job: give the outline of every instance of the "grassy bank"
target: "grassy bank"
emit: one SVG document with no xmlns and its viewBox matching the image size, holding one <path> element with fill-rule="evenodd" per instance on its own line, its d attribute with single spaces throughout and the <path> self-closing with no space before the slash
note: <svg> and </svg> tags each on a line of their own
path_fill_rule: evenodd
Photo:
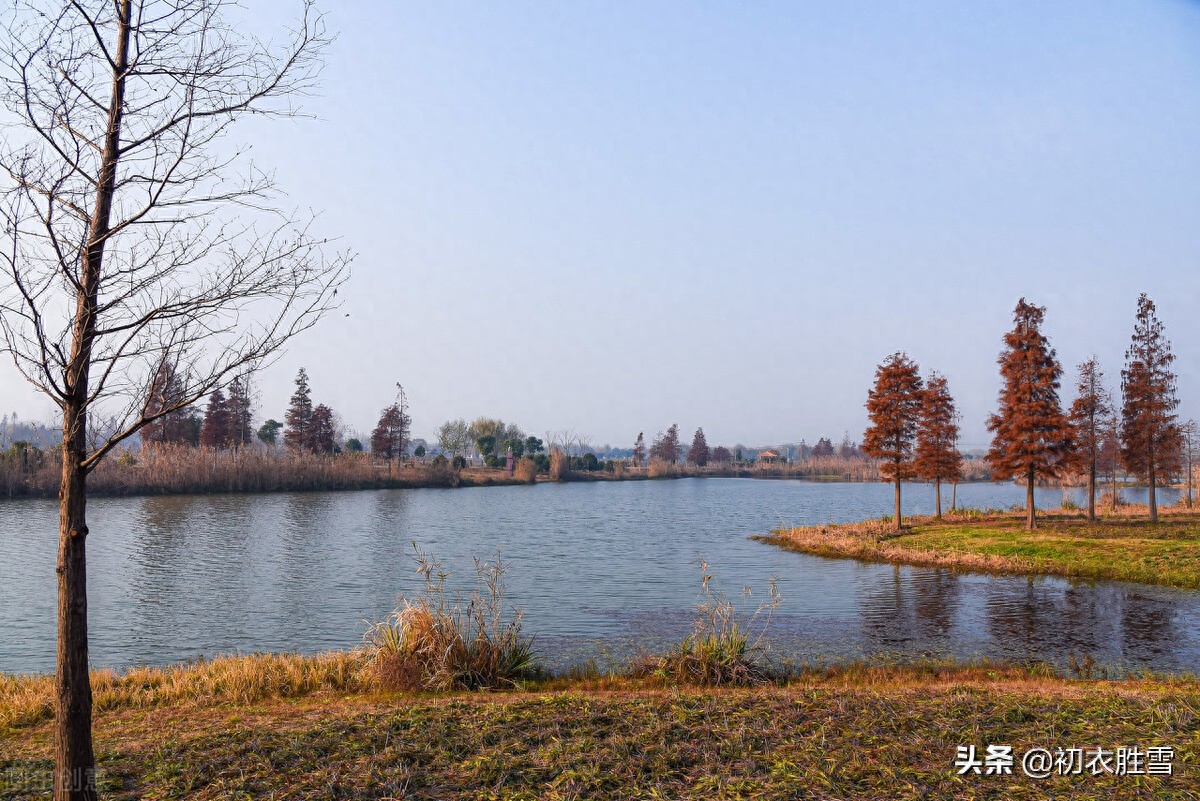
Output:
<svg viewBox="0 0 1200 801">
<path fill-rule="evenodd" d="M 756 539 L 787 549 L 820 556 L 994 573 L 1039 574 L 1126 581 L 1200 589 L 1200 513 L 1178 509 L 1165 510 L 1158 524 L 1152 525 L 1143 518 L 1144 509 L 1126 507 L 1122 513 L 1089 523 L 1079 512 L 1061 511 L 1039 514 L 1038 530 L 1027 532 L 1023 526 L 1023 514 L 997 513 L 952 516 L 941 522 L 928 518 L 911 518 L 908 527 L 900 534 L 893 533 L 886 521 L 782 529 Z"/>
<path fill-rule="evenodd" d="M 889 668 L 860 666 L 803 673 L 781 686 L 699 692 L 631 678 L 596 676 L 547 680 L 505 693 L 383 694 L 364 682 L 353 654 L 318 657 L 251 657 L 164 671 L 145 670 L 113 677 L 98 701 L 96 743 L 102 786 L 109 798 L 704 798 L 1132 798 L 1194 798 L 1200 738 L 1200 687 L 1194 680 L 1076 681 L 1018 668 L 932 664 Z M 1013 775 L 958 777 L 952 767 L 957 745 L 1011 744 L 1018 756 L 1031 747 L 1174 746 L 1172 777 L 1081 775 L 1035 780 L 1022 775 L 1019 760 Z M 0 798 L 42 798 L 41 784 L 51 771 L 52 733 L 48 717 L 38 714 L 0 724 Z M 0 711 L 50 691 L 45 679 L 7 679 L 0 687 Z"/>
</svg>

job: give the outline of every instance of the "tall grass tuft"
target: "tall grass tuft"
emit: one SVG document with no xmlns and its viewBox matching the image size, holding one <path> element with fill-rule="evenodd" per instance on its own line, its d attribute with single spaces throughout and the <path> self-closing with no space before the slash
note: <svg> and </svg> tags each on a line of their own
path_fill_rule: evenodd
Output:
<svg viewBox="0 0 1200 801">
<path fill-rule="evenodd" d="M 508 618 L 504 611 L 504 579 L 507 569 L 498 552 L 494 563 L 474 559 L 475 585 L 467 597 L 447 597 L 446 579 L 450 577 L 439 562 L 427 556 L 414 544 L 418 569 L 425 586 L 416 598 L 404 598 L 388 618 L 370 627 L 364 638 L 369 660 L 368 669 L 383 689 L 409 691 L 515 687 L 523 679 L 538 675 L 531 639 L 521 635 L 523 610 L 518 609 Z"/>
<path fill-rule="evenodd" d="M 692 633 L 667 655 L 651 659 L 634 669 L 635 674 L 648 674 L 670 683 L 707 687 L 726 686 L 743 686 L 767 683 L 773 678 L 767 659 L 766 634 L 772 615 L 782 601 L 776 578 L 770 578 L 768 599 L 761 603 L 744 624 L 739 617 L 738 609 L 724 594 L 712 588 L 713 575 L 707 562 L 701 560 L 701 601 L 696 605 L 697 616 Z M 743 591 L 743 613 L 752 594 L 748 586 Z"/>
</svg>

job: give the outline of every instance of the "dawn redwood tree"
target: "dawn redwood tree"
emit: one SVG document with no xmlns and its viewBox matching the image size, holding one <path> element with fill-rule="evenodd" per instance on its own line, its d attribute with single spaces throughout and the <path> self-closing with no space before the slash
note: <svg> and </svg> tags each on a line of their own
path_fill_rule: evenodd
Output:
<svg viewBox="0 0 1200 801">
<path fill-rule="evenodd" d="M 25 378 L 54 401 L 61 413 L 63 437 L 58 560 L 58 644 L 55 681 L 55 799 L 95 799 L 86 595 L 87 476 L 107 454 L 146 425 L 198 401 L 248 367 L 261 363 L 330 308 L 347 260 L 326 261 L 305 223 L 279 211 L 270 174 L 247 164 L 238 149 L 216 144 L 241 116 L 296 116 L 295 98 L 314 87 L 326 38 L 319 18 L 307 4 L 286 40 L 262 43 L 225 15 L 243 13 L 221 0 L 77 0 L 26 0 L 10 8 L 0 29 L 0 99 L 9 114 L 0 148 L 0 216 L 5 244 L 0 250 L 0 325 L 5 350 Z M 182 388 L 153 411 L 144 406 L 157 367 L 165 361 L 173 363 Z M 104 429 L 89 431 L 88 419 L 105 419 Z"/>
<path fill-rule="evenodd" d="M 995 479 L 1024 479 L 1026 486 L 1026 529 L 1033 530 L 1036 526 L 1034 489 L 1038 476 L 1056 476 L 1063 468 L 1073 445 L 1071 427 L 1061 407 L 1058 392 L 1062 369 L 1055 352 L 1041 331 L 1045 309 L 1028 303 L 1022 297 L 1014 310 L 1014 329 L 1004 336 L 1005 346 L 998 359 L 1003 384 L 999 396 L 999 410 L 988 417 L 987 426 L 993 438 L 987 457 Z"/>
<path fill-rule="evenodd" d="M 901 481 L 913 476 L 912 458 L 923 395 L 923 384 L 918 365 L 900 351 L 886 358 L 877 368 L 875 385 L 868 393 L 866 406 L 870 423 L 864 434 L 862 449 L 868 456 L 881 460 L 880 471 L 883 477 L 894 481 L 894 529 L 901 531 Z"/>
<path fill-rule="evenodd" d="M 382 411 L 379 421 L 371 436 L 371 449 L 373 454 L 386 460 L 401 459 L 406 455 L 409 438 L 410 419 L 398 400 Z"/>
<path fill-rule="evenodd" d="M 1180 433 L 1174 411 L 1178 405 L 1174 374 L 1170 368 L 1174 360 L 1169 340 L 1164 337 L 1162 323 L 1158 320 L 1153 302 L 1144 293 L 1139 296 L 1136 320 L 1131 344 L 1126 353 L 1126 365 L 1122 373 L 1122 461 L 1126 470 L 1148 482 L 1149 517 L 1152 523 L 1158 520 L 1156 490 L 1158 479 L 1180 470 Z"/>
<path fill-rule="evenodd" d="M 955 405 L 944 376 L 935 371 L 925 384 L 921 399 L 913 468 L 917 477 L 934 483 L 935 493 L 936 517 L 942 519 L 941 490 L 942 481 L 958 482 L 962 477 L 962 457 L 957 448 L 959 429 Z"/>
<path fill-rule="evenodd" d="M 313 409 L 307 434 L 306 449 L 316 454 L 333 454 L 337 449 L 337 425 L 333 410 L 324 404 L 319 404 Z"/>
<path fill-rule="evenodd" d="M 1088 474 L 1088 503 L 1087 520 L 1095 521 L 1096 481 L 1101 454 L 1104 421 L 1111 415 L 1112 409 L 1111 395 L 1104 385 L 1102 372 L 1094 356 L 1078 366 L 1077 394 L 1067 415 L 1073 430 L 1075 446 L 1072 456 L 1073 463 Z"/>
<path fill-rule="evenodd" d="M 286 426 L 283 441 L 285 446 L 293 451 L 312 450 L 312 437 L 311 433 L 313 409 L 310 386 L 305 368 L 301 367 L 294 381 L 295 389 L 290 399 L 284 422 Z"/>
<path fill-rule="evenodd" d="M 146 393 L 141 415 L 148 420 L 138 432 L 143 444 L 193 444 L 193 430 L 192 411 L 189 406 L 178 404 L 186 395 L 186 384 L 176 373 L 174 365 L 169 359 L 164 358 L 157 364 Z"/>
<path fill-rule="evenodd" d="M 687 460 L 698 467 L 702 467 L 706 466 L 710 458 L 710 451 L 702 427 L 696 430 L 692 444 L 687 454 Z"/>
<path fill-rule="evenodd" d="M 711 461 L 717 464 L 724 465 L 732 463 L 734 459 L 733 453 L 726 446 L 718 446 L 712 450 Z"/>
<path fill-rule="evenodd" d="M 228 446 L 230 441 L 229 418 L 229 411 L 224 393 L 218 388 L 210 396 L 203 420 L 200 437 L 201 445 L 208 447 L 220 449 Z"/>
<path fill-rule="evenodd" d="M 644 436 L 644 432 L 639 432 L 634 445 L 632 457 L 634 464 L 639 467 L 644 465 L 646 460 L 646 446 Z"/>
<path fill-rule="evenodd" d="M 253 420 L 253 404 L 251 390 L 250 376 L 246 374 L 234 378 L 229 386 L 226 401 L 228 433 L 228 446 L 235 450 L 239 450 L 244 446 L 252 442 L 255 436 L 252 424 Z"/>
<path fill-rule="evenodd" d="M 822 437 L 818 439 L 818 442 L 813 446 L 811 454 L 813 458 L 832 457 L 835 453 L 834 446 L 829 438 Z"/>
<path fill-rule="evenodd" d="M 650 458 L 658 459 L 674 465 L 683 455 L 683 448 L 679 440 L 678 425 L 673 423 L 665 434 L 660 433 L 655 439 L 650 451 Z"/>
</svg>

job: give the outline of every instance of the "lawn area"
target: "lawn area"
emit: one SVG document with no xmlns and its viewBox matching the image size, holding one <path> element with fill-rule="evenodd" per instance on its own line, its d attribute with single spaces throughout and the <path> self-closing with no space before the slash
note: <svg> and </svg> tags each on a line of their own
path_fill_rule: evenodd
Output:
<svg viewBox="0 0 1200 801">
<path fill-rule="evenodd" d="M 901 534 L 892 533 L 889 523 L 881 521 L 778 530 L 757 539 L 791 550 L 818 555 L 936 567 L 950 567 L 981 572 L 1035 574 L 1128 581 L 1200 589 L 1200 513 L 1173 511 L 1162 515 L 1157 525 L 1128 514 L 1089 522 L 1078 513 L 1040 513 L 1036 531 L 1025 532 L 1022 514 L 997 514 L 980 517 L 960 516 L 940 522 L 929 518 L 911 518 Z"/>
<path fill-rule="evenodd" d="M 706 691 L 657 687 L 626 680 L 552 681 L 514 692 L 437 695 L 387 695 L 323 690 L 297 698 L 240 703 L 217 699 L 146 706 L 117 706 L 96 715 L 95 738 L 103 796 L 118 799 L 340 798 L 539 799 L 683 798 L 722 799 L 1061 798 L 1196 799 L 1196 756 L 1200 751 L 1200 687 L 1195 680 L 1073 681 L 1009 669 L 974 667 L 929 671 L 875 668 L 807 675 L 784 686 Z M 1171 776 L 1083 774 L 1030 779 L 1021 769 L 1022 755 L 1031 748 L 1102 749 L 1172 747 Z M 52 752 L 51 722 L 45 719 L 0 730 L 0 798 L 42 798 Z M 957 746 L 974 745 L 981 756 L 987 745 L 1011 745 L 1017 758 L 1011 774 L 958 776 L 954 765 Z"/>
</svg>

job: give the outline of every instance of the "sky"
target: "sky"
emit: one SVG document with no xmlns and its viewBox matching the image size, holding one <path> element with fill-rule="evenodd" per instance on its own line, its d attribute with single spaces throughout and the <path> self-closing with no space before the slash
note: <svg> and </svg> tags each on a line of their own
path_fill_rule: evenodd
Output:
<svg viewBox="0 0 1200 801">
<path fill-rule="evenodd" d="M 1073 397 L 1074 365 L 1095 354 L 1116 389 L 1140 292 L 1149 293 L 1175 349 L 1182 416 L 1200 415 L 1200 3 L 1179 0 L 906 2 L 460 2 L 324 2 L 335 41 L 327 51 L 320 93 L 303 101 L 311 119 L 249 123 L 231 131 L 232 144 L 250 144 L 256 165 L 271 165 L 291 207 L 319 212 L 318 230 L 357 254 L 342 309 L 299 338 L 279 361 L 259 376 L 259 419 L 282 417 L 297 369 L 307 368 L 315 400 L 337 409 L 349 427 L 368 433 L 402 382 L 419 438 L 449 418 L 500 417 L 535 434 L 570 428 L 596 444 L 626 447 L 677 422 L 686 437 L 703 425 L 709 443 L 758 445 L 863 435 L 866 397 L 877 364 L 896 350 L 945 375 L 963 413 L 963 447 L 987 447 L 985 421 L 1000 388 L 996 359 L 1019 297 L 1047 307 L 1045 330 L 1064 365 L 1063 403 Z M 6 367 L 0 371 L 0 409 L 46 420 L 52 409 Z M 250 5 L 254 30 L 282 30 L 297 14 L 299 2 L 265 0 Z"/>
</svg>

